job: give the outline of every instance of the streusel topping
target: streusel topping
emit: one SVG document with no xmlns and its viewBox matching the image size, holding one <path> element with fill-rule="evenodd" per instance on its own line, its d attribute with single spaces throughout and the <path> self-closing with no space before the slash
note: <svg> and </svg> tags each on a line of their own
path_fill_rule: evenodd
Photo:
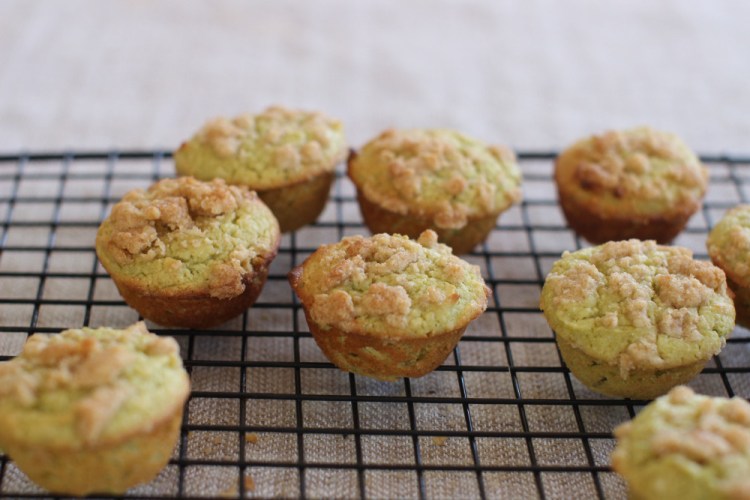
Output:
<svg viewBox="0 0 750 500">
<path fill-rule="evenodd" d="M 209 284 L 212 297 L 229 298 L 242 294 L 245 287 L 245 280 L 253 271 L 253 260 L 273 249 L 278 234 L 278 226 L 274 217 L 254 192 L 242 187 L 228 185 L 221 179 L 203 182 L 187 177 L 161 180 L 146 190 L 134 190 L 128 193 L 114 206 L 110 215 L 103 223 L 97 235 L 98 257 L 129 276 L 138 277 L 159 287 L 184 287 L 186 283 Z"/>
<path fill-rule="evenodd" d="M 181 146 L 175 154 L 176 167 L 179 173 L 207 180 L 218 176 L 234 184 L 245 184 L 257 189 L 271 188 L 333 170 L 335 166 L 345 158 L 347 150 L 341 122 L 317 112 L 296 111 L 279 106 L 273 106 L 258 114 L 244 114 L 231 119 L 220 117 L 209 121 L 192 139 Z"/>
<path fill-rule="evenodd" d="M 359 236 L 347 237 L 337 244 L 321 246 L 298 270 L 298 281 L 293 285 L 309 308 L 312 318 L 324 328 L 332 326 L 348 331 L 369 331 L 385 336 L 395 335 L 428 336 L 437 331 L 451 330 L 464 321 L 469 321 L 485 310 L 489 293 L 478 268 L 454 256 L 448 246 L 438 243 L 436 234 L 428 229 L 415 241 L 399 235 L 378 234 L 370 238 Z"/>
<path fill-rule="evenodd" d="M 613 464 L 618 470 L 637 464 L 683 461 L 698 467 L 696 471 L 714 476 L 718 490 L 726 493 L 729 498 L 746 498 L 750 488 L 750 405 L 745 399 L 737 397 L 730 398 L 710 397 L 695 394 L 688 386 L 677 386 L 666 395 L 657 399 L 632 421 L 621 425 L 614 430 L 619 444 L 613 455 Z M 745 496 L 735 497 L 731 495 L 745 492 Z"/>
<path fill-rule="evenodd" d="M 693 260 L 691 251 L 685 248 L 661 246 L 652 241 L 626 240 L 565 254 L 554 265 L 545 282 L 540 305 L 553 328 L 576 347 L 597 358 L 618 366 L 624 379 L 633 368 L 658 369 L 707 358 L 720 350 L 725 342 L 725 336 L 733 329 L 734 311 L 723 271 L 707 262 Z"/>
<path fill-rule="evenodd" d="M 626 203 L 629 208 L 646 213 L 667 206 L 676 206 L 687 203 L 693 204 L 702 197 L 706 189 L 708 174 L 696 156 L 676 135 L 654 130 L 647 126 L 621 131 L 611 131 L 579 141 L 560 155 L 557 162 L 557 179 L 560 188 L 597 203 Z"/>
<path fill-rule="evenodd" d="M 750 287 L 750 205 L 740 205 L 728 211 L 711 231 L 707 240 L 708 253 L 713 261 L 722 267 L 733 281 L 744 287 Z"/>
<path fill-rule="evenodd" d="M 30 337 L 19 356 L 10 361 L 0 364 L 0 409 L 4 413 L 19 412 L 30 419 L 29 426 L 35 418 L 59 419 L 61 437 L 76 435 L 86 442 L 95 442 L 117 417 L 118 425 L 129 425 L 129 413 L 142 413 L 158 415 L 159 408 L 163 409 L 166 402 L 159 402 L 155 408 L 140 408 L 152 398 L 179 398 L 187 392 L 187 377 L 182 368 L 177 342 L 170 337 L 160 337 L 149 333 L 143 322 L 139 322 L 123 330 L 86 328 L 68 330 L 56 335 L 35 334 Z M 151 386 L 158 394 L 148 394 Z"/>
<path fill-rule="evenodd" d="M 521 198 L 521 175 L 512 151 L 504 147 L 487 145 L 457 132 L 446 130 L 392 130 L 386 131 L 363 147 L 357 155 L 350 160 L 349 176 L 369 200 L 398 213 L 432 217 L 436 226 L 442 228 L 463 228 L 470 218 L 499 213 Z"/>
</svg>

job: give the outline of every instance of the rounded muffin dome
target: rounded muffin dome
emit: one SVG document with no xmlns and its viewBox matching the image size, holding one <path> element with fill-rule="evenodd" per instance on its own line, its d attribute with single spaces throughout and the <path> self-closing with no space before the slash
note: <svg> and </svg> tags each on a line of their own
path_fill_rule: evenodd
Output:
<svg viewBox="0 0 750 500">
<path fill-rule="evenodd" d="M 273 106 L 258 114 L 246 113 L 231 119 L 220 117 L 207 122 L 191 139 L 181 145 L 174 155 L 176 170 L 181 175 L 193 176 L 202 180 L 221 178 L 232 184 L 246 185 L 255 190 L 265 190 L 290 184 L 333 170 L 347 155 L 347 147 L 342 123 L 319 112 L 293 110 L 280 106 Z"/>
<path fill-rule="evenodd" d="M 436 232 L 439 241 L 450 246 L 456 254 L 467 253 L 484 240 L 495 226 L 498 216 L 521 198 L 521 176 L 513 152 L 508 148 L 489 145 L 455 131 L 442 129 L 423 129 L 395 130 L 391 129 L 384 132 L 349 157 L 347 174 L 356 186 L 359 205 L 365 223 L 372 233 L 403 234 L 415 239 L 427 229 Z"/>
<path fill-rule="evenodd" d="M 132 486 L 153 479 L 169 460 L 179 435 L 184 404 L 189 394 L 189 378 L 182 365 L 177 342 L 173 338 L 153 335 L 141 321 L 125 329 L 103 328 L 70 329 L 55 335 L 37 334 L 30 336 L 20 355 L 8 362 L 0 363 L 0 446 L 35 483 L 53 492 L 80 495 L 92 493 L 122 493 Z"/>
<path fill-rule="evenodd" d="M 255 300 L 267 276 L 268 266 L 276 255 L 280 236 L 278 223 L 270 211 L 255 193 L 244 187 L 228 185 L 220 178 L 206 183 L 188 177 L 163 179 L 146 190 L 135 190 L 128 193 L 113 208 L 98 230 L 96 242 L 97 255 L 127 302 L 145 317 L 161 324 L 194 327 L 218 324 L 242 312 Z"/>
<path fill-rule="evenodd" d="M 708 172 L 698 158 L 677 135 L 647 127 L 638 127 L 630 129 L 609 131 L 580 140 L 560 153 L 555 163 L 555 178 L 561 207 L 570 227 L 592 243 L 601 243 L 632 238 L 656 240 L 661 243 L 669 243 L 683 228 L 689 219 L 700 207 L 707 188 Z"/>
<path fill-rule="evenodd" d="M 590 387 L 606 394 L 646 397 L 662 394 L 671 387 L 697 374 L 709 358 L 721 350 L 734 326 L 735 312 L 723 271 L 708 262 L 693 260 L 691 250 L 680 247 L 661 246 L 652 241 L 627 240 L 565 253 L 553 266 L 545 281 L 541 296 L 540 307 L 553 330 L 566 362 L 575 375 Z"/>
<path fill-rule="evenodd" d="M 349 163 L 349 176 L 367 199 L 394 212 L 431 218 L 437 228 L 463 228 L 470 220 L 492 214 L 496 215 L 521 199 L 520 187 L 521 175 L 512 150 L 498 146 L 491 146 L 455 131 L 443 129 L 423 129 L 395 130 L 391 129 L 384 132 L 361 148 Z"/>
<path fill-rule="evenodd" d="M 612 455 L 612 467 L 627 480 L 630 494 L 635 498 L 650 500 L 677 498 L 686 500 L 747 498 L 750 494 L 750 403 L 739 397 L 728 398 L 699 395 L 686 386 L 679 386 L 649 404 L 631 421 L 620 425 L 613 431 L 618 443 Z"/>
<path fill-rule="evenodd" d="M 485 285 L 478 268 L 452 255 L 450 247 L 438 243 L 435 232 L 425 231 L 416 242 L 400 235 L 379 234 L 369 238 L 358 236 L 348 237 L 335 244 L 322 246 L 301 265 L 291 271 L 289 277 L 292 286 L 302 302 L 310 329 L 317 343 L 327 357 L 342 369 L 384 380 L 391 380 L 405 376 L 419 377 L 435 369 L 455 347 L 468 324 L 486 309 L 489 290 Z"/>
</svg>

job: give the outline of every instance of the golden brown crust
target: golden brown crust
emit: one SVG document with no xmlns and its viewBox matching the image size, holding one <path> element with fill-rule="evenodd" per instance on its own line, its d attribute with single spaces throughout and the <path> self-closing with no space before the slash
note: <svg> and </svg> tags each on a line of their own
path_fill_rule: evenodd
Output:
<svg viewBox="0 0 750 500">
<path fill-rule="evenodd" d="M 335 178 L 335 172 L 325 172 L 304 180 L 278 188 L 259 190 L 258 195 L 271 210 L 277 218 L 282 233 L 290 232 L 315 222 L 325 207 L 328 200 L 331 186 Z"/>
<path fill-rule="evenodd" d="M 707 249 L 712 262 L 724 270 L 729 286 L 735 295 L 734 299 L 737 312 L 737 323 L 750 328 L 750 258 L 750 215 L 750 205 L 738 205 L 727 211 L 718 223 L 711 231 L 706 242 Z"/>
<path fill-rule="evenodd" d="M 129 306 L 136 310 L 144 317 L 164 326 L 194 328 L 209 328 L 223 323 L 241 314 L 255 303 L 260 294 L 267 279 L 270 265 L 276 255 L 275 251 L 258 259 L 253 275 L 245 275 L 242 279 L 242 289 L 240 293 L 229 298 L 221 298 L 211 294 L 210 290 L 202 293 L 166 290 L 159 294 L 154 294 L 144 288 L 113 276 L 111 276 L 120 293 Z M 275 246 L 277 249 L 280 236 Z"/>
<path fill-rule="evenodd" d="M 750 263 L 748 259 L 750 252 L 750 224 L 748 220 L 750 216 L 750 205 L 738 205 L 725 213 L 723 217 L 710 233 L 706 243 L 711 260 L 725 270 L 735 283 L 750 288 Z"/>
<path fill-rule="evenodd" d="M 569 342 L 558 336 L 556 341 L 566 366 L 576 378 L 589 388 L 597 392 L 608 396 L 641 399 L 652 399 L 665 393 L 674 386 L 688 382 L 700 373 L 705 367 L 707 360 L 701 360 L 668 370 L 662 370 L 656 369 L 631 371 L 626 379 L 622 378 L 621 368 L 617 366 L 606 364 L 575 347 Z"/>
<path fill-rule="evenodd" d="M 426 230 L 431 229 L 437 234 L 439 241 L 451 247 L 454 254 L 458 255 L 471 252 L 476 246 L 485 240 L 496 224 L 498 216 L 494 215 L 478 218 L 469 218 L 464 226 L 459 229 L 448 229 L 436 227 L 429 217 L 424 217 L 401 214 L 382 207 L 376 203 L 371 202 L 363 195 L 361 191 L 357 190 L 357 197 L 361 213 L 365 223 L 373 234 L 384 233 L 403 234 L 415 239 Z"/>
<path fill-rule="evenodd" d="M 82 496 L 95 492 L 119 494 L 136 485 L 152 480 L 167 464 L 179 435 L 182 419 L 184 399 L 162 420 L 138 433 L 130 433 L 117 440 L 99 443 L 94 447 L 71 449 L 50 449 L 13 442 L 5 443 L 5 450 L 32 481 L 52 492 Z"/>
<path fill-rule="evenodd" d="M 729 289 L 734 293 L 734 302 L 736 313 L 736 323 L 746 328 L 750 328 L 750 289 L 739 284 L 734 281 L 730 273 L 725 271 L 727 275 L 727 282 Z"/>
<path fill-rule="evenodd" d="M 606 216 L 589 206 L 580 204 L 570 197 L 566 195 L 558 183 L 558 196 L 559 202 L 569 226 L 578 234 L 591 243 L 597 244 L 624 239 L 634 238 L 644 240 L 654 240 L 661 244 L 666 244 L 670 242 L 684 229 L 690 218 L 700 207 L 700 203 L 689 203 L 681 206 L 682 210 L 669 216 L 628 216 L 627 214 Z"/>
<path fill-rule="evenodd" d="M 305 308 L 307 323 L 316 343 L 331 362 L 343 370 L 385 381 L 394 381 L 402 377 L 421 377 L 435 370 L 455 348 L 467 327 L 465 327 L 429 337 L 393 340 L 385 338 L 378 338 L 366 333 L 345 331 L 334 327 L 324 330 L 318 326 L 314 319 Z"/>
</svg>

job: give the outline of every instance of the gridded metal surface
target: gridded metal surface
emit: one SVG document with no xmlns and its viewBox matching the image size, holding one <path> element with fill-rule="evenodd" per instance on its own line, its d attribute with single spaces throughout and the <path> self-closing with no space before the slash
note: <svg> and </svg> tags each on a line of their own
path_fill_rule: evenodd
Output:
<svg viewBox="0 0 750 500">
<path fill-rule="evenodd" d="M 636 414 L 642 402 L 606 398 L 586 390 L 562 365 L 552 334 L 537 307 L 543 277 L 562 251 L 580 248 L 584 243 L 564 226 L 551 177 L 553 154 L 528 153 L 519 155 L 524 175 L 525 202 L 503 215 L 487 242 L 465 258 L 480 266 L 495 295 L 487 312 L 472 324 L 456 350 L 438 370 L 422 378 L 383 383 L 339 371 L 325 359 L 310 337 L 302 311 L 286 280 L 286 273 L 320 245 L 365 232 L 350 182 L 339 174 L 330 204 L 317 224 L 284 237 L 268 282 L 257 304 L 243 315 L 211 331 L 169 330 L 148 324 L 154 332 L 178 338 L 193 387 L 179 443 L 168 466 L 153 482 L 129 491 L 128 496 L 155 498 L 229 497 L 512 498 L 625 498 L 624 484 L 608 469 L 612 427 Z M 139 319 L 137 313 L 126 306 L 96 259 L 93 244 L 99 221 L 125 192 L 175 174 L 169 154 L 158 152 L 0 156 L 0 360 L 18 354 L 28 334 L 83 326 L 125 326 Z M 675 243 L 691 248 L 704 259 L 706 233 L 727 208 L 750 198 L 750 158 L 706 157 L 712 175 L 706 204 Z M 748 331 L 738 328 L 723 351 L 692 384 L 699 393 L 750 396 L 750 351 Z M 45 497 L 5 456 L 0 454 L 0 498 Z"/>
</svg>

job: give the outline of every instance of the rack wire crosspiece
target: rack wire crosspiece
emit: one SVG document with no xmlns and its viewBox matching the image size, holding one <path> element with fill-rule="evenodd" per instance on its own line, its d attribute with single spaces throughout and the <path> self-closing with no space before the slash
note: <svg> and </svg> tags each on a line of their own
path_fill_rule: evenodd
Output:
<svg viewBox="0 0 750 500">
<path fill-rule="evenodd" d="M 625 498 L 624 483 L 608 468 L 613 426 L 632 417 L 644 402 L 606 398 L 586 390 L 562 365 L 552 334 L 537 307 L 544 276 L 560 253 L 586 244 L 565 227 L 551 176 L 554 153 L 530 152 L 518 154 L 524 177 L 525 202 L 502 215 L 490 238 L 465 259 L 480 266 L 494 294 L 489 310 L 471 325 L 457 349 L 439 369 L 423 378 L 384 383 L 342 372 L 324 358 L 309 335 L 301 308 L 286 281 L 286 273 L 320 245 L 337 241 L 343 236 L 368 233 L 360 217 L 351 183 L 340 172 L 328 206 L 316 224 L 285 236 L 260 301 L 240 317 L 210 331 L 168 330 L 149 324 L 152 331 L 177 337 L 193 384 L 180 439 L 169 465 L 154 481 L 129 491 L 127 496 L 143 498 L 265 497 L 462 498 Z M 127 307 L 95 257 L 94 240 L 99 222 L 126 191 L 175 175 L 169 152 L 105 152 L 0 155 L 0 361 L 19 353 L 28 334 L 84 326 L 125 326 L 139 319 L 136 312 Z M 706 258 L 704 241 L 708 231 L 727 208 L 750 199 L 750 157 L 704 157 L 712 175 L 706 203 L 675 243 L 692 248 L 699 258 Z M 704 394 L 750 397 L 750 334 L 738 327 L 724 350 L 691 385 Z M 32 484 L 0 451 L 0 498 L 41 498 L 49 495 Z"/>
</svg>

